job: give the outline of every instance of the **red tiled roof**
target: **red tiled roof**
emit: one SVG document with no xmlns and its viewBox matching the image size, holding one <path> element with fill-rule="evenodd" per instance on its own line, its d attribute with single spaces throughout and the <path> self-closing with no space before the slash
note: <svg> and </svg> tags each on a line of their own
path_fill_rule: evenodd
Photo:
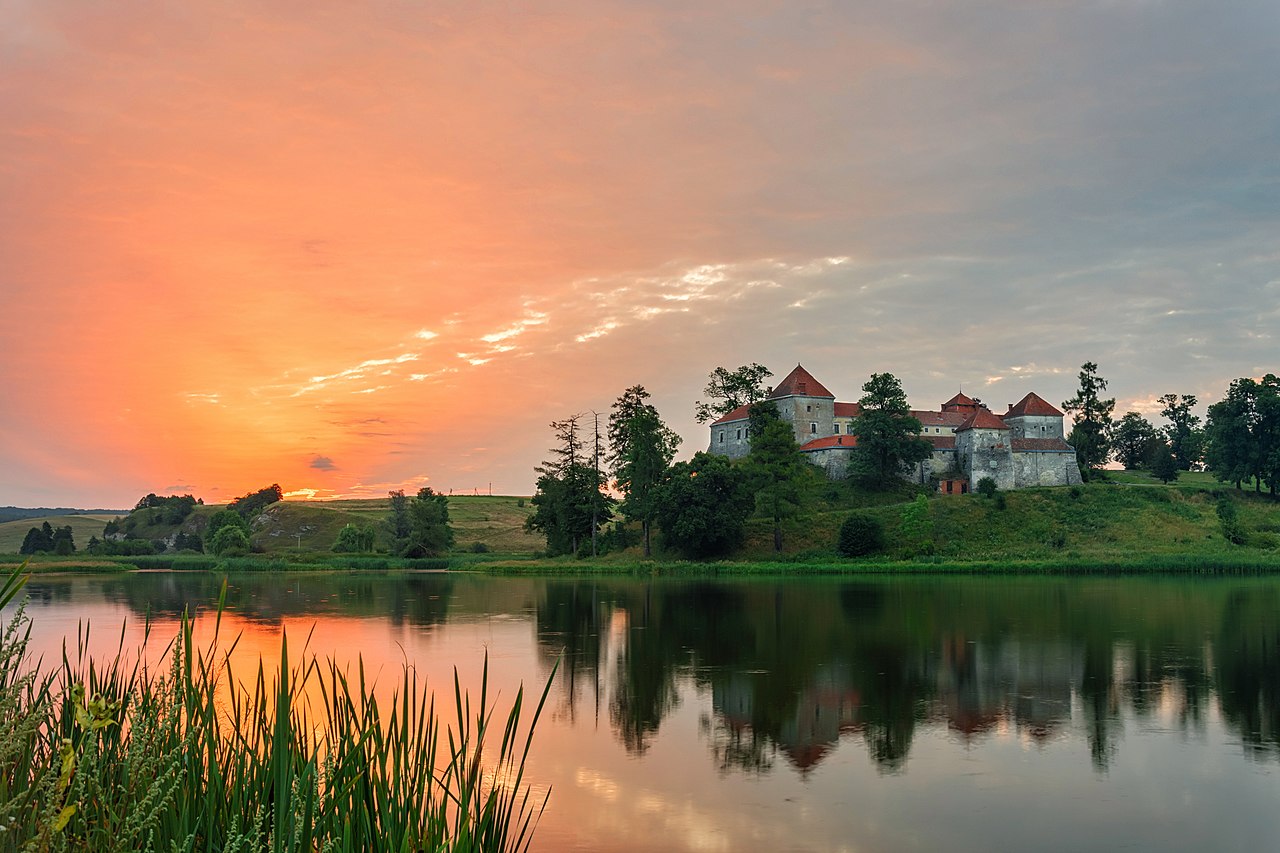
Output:
<svg viewBox="0 0 1280 853">
<path fill-rule="evenodd" d="M 963 406 L 972 407 L 977 405 L 976 401 L 960 392 L 942 405 L 945 406 Z"/>
<path fill-rule="evenodd" d="M 934 450 L 954 450 L 956 445 L 954 435 L 923 435 L 921 437 L 927 440 L 933 445 Z"/>
<path fill-rule="evenodd" d="M 1004 413 L 1001 417 L 1042 416 L 1053 416 L 1062 417 L 1063 413 L 1033 392 L 1027 394 L 1020 402 L 1010 408 L 1008 412 Z"/>
<path fill-rule="evenodd" d="M 922 426 L 958 426 L 964 423 L 967 417 L 966 413 L 958 412 L 941 412 L 912 410 L 910 414 L 921 422 Z"/>
<path fill-rule="evenodd" d="M 797 365 L 768 396 L 772 399 L 795 395 L 814 397 L 825 397 L 835 399 L 833 395 L 805 369 L 798 363 Z"/>
<path fill-rule="evenodd" d="M 798 449 L 802 452 L 821 450 L 836 447 L 851 449 L 857 446 L 856 436 L 848 435 L 833 435 L 814 439 L 804 444 Z"/>
<path fill-rule="evenodd" d="M 985 408 L 980 408 L 977 412 L 970 416 L 957 428 L 957 432 L 975 429 L 1009 430 L 1010 428 L 998 417 Z"/>
<path fill-rule="evenodd" d="M 1012 450 L 1017 451 L 1071 451 L 1073 448 L 1063 440 L 1055 438 L 1041 439 L 1016 438 L 1011 440 Z"/>
<path fill-rule="evenodd" d="M 859 403 L 834 402 L 834 413 L 835 417 L 844 417 L 857 418 L 861 413 L 861 408 Z"/>
<path fill-rule="evenodd" d="M 750 403 L 739 407 L 712 422 L 713 426 L 733 421 L 744 420 L 749 417 Z"/>
</svg>

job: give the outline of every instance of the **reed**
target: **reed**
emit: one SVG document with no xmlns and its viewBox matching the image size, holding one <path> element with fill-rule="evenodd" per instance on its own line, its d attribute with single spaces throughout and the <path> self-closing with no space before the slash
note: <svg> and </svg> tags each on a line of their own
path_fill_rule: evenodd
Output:
<svg viewBox="0 0 1280 853">
<path fill-rule="evenodd" d="M 407 663 L 389 701 L 380 701 L 358 660 L 353 673 L 304 653 L 301 662 L 290 667 L 287 638 L 281 641 L 279 669 L 270 675 L 260 662 L 252 678 L 241 682 L 230 669 L 235 641 L 198 648 L 186 618 L 156 665 L 125 655 L 123 638 L 114 657 L 98 662 L 85 653 L 87 629 L 53 672 L 45 673 L 27 657 L 29 624 L 20 607 L 4 626 L 0 658 L 0 851 L 82 851 L 525 851 L 547 798 L 535 798 L 523 774 L 533 734 L 547 697 L 549 680 L 530 715 L 522 688 L 503 717 L 489 694 L 487 658 L 477 703 L 462 689 L 455 669 L 452 716 L 438 712 L 435 697 Z M 21 585 L 15 572 L 0 586 L 0 605 L 12 602 Z"/>
</svg>

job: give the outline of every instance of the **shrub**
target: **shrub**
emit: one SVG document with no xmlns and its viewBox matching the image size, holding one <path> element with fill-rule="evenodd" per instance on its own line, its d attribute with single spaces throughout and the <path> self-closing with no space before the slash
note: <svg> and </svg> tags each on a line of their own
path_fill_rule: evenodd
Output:
<svg viewBox="0 0 1280 853">
<path fill-rule="evenodd" d="M 490 549 L 488 545 L 482 542 L 476 541 L 470 548 L 471 553 L 480 554 L 489 553 Z"/>
<path fill-rule="evenodd" d="M 1234 500 L 1224 495 L 1217 502 L 1216 511 L 1224 538 L 1233 544 L 1242 545 L 1247 541 L 1247 536 L 1238 518 L 1238 513 Z"/>
<path fill-rule="evenodd" d="M 843 556 L 852 557 L 864 556 L 880 552 L 884 549 L 885 541 L 883 528 L 879 520 L 871 516 L 860 514 L 854 514 L 845 519 L 840 529 L 837 544 L 837 552 Z"/>
<path fill-rule="evenodd" d="M 983 477 L 978 482 L 976 488 L 977 493 L 988 498 L 995 496 L 997 492 L 998 488 L 996 481 L 990 477 Z"/>
</svg>

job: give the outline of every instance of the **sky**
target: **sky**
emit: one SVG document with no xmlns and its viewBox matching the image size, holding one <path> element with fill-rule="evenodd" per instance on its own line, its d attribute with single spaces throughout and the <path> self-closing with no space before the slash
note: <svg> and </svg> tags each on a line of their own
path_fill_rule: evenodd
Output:
<svg viewBox="0 0 1280 853">
<path fill-rule="evenodd" d="M 378 496 L 393 488 L 528 495 L 552 440 L 550 421 L 608 408 L 624 389 L 641 383 L 690 456 L 709 442 L 692 411 L 712 368 L 762 362 L 779 379 L 801 362 L 841 400 L 856 400 L 872 372 L 894 372 L 916 408 L 933 408 L 961 389 L 1000 410 L 1032 390 L 1056 405 L 1074 394 L 1081 363 L 1095 362 L 1118 406 L 1159 419 L 1156 398 L 1171 391 L 1217 401 L 1233 378 L 1280 371 L 1280 3 L 1269 0 L 1027 0 L 783 2 L 320 2 L 0 0 L 0 505 L 129 507 L 146 493 L 189 493 L 217 503 L 276 482 L 295 497 Z"/>
</svg>

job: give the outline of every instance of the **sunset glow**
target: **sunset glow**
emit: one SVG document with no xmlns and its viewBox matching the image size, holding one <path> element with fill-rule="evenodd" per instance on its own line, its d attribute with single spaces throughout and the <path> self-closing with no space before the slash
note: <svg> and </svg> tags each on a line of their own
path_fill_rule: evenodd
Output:
<svg viewBox="0 0 1280 853">
<path fill-rule="evenodd" d="M 1232 378 L 1275 370 L 1280 309 L 1280 160 L 1275 131 L 1280 15 L 1273 3 L 958 4 L 709 3 L 685 9 L 645 3 L 482 4 L 112 3 L 22 0 L 0 5 L 0 333 L 1 340 L 0 504 L 127 507 L 144 493 L 191 493 L 215 503 L 277 481 L 293 499 L 380 495 L 396 487 L 528 494 L 550 438 L 548 421 L 609 405 L 626 386 L 644 384 L 690 454 L 708 441 L 691 410 L 712 367 L 762 361 L 780 377 L 801 360 L 842 399 L 853 399 L 871 371 L 893 371 L 918 405 L 932 407 L 962 387 L 1000 404 L 1033 390 L 1054 403 L 1071 396 L 1079 363 L 1096 360 L 1124 411 L 1173 390 L 1214 402 Z"/>
</svg>

